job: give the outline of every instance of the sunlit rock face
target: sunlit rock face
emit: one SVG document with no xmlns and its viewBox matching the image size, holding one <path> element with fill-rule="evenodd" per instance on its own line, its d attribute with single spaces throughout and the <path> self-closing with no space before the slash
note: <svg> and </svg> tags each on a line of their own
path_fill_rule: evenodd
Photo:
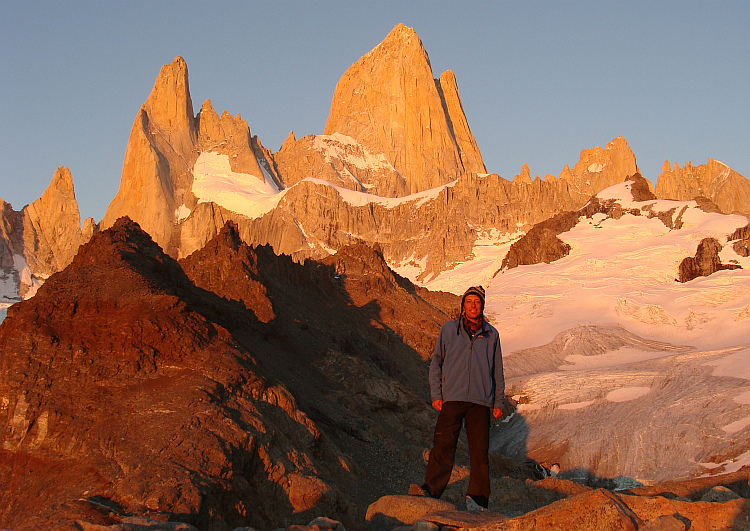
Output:
<svg viewBox="0 0 750 531">
<path fill-rule="evenodd" d="M 337 85 L 324 134 L 341 133 L 354 139 L 372 151 L 384 154 L 406 181 L 408 193 L 414 193 L 445 184 L 468 172 L 485 172 L 480 153 L 463 112 L 455 79 L 452 73 L 446 73 L 435 81 L 427 54 L 414 30 L 399 23 L 381 43 L 349 68 Z"/>
<path fill-rule="evenodd" d="M 127 145 L 120 187 L 117 194 L 110 204 L 101 223 L 103 229 L 110 228 L 119 217 L 128 216 L 142 226 L 167 252 L 174 253 L 178 247 L 174 237 L 175 213 L 184 202 L 192 184 L 192 167 L 198 155 L 197 150 L 196 122 L 189 90 L 187 65 L 182 57 L 176 57 L 172 63 L 163 66 L 148 98 L 136 116 Z"/>
<path fill-rule="evenodd" d="M 47 277 L 68 265 L 72 260 L 80 245 L 88 240 L 99 228 L 91 218 L 86 219 L 82 227 L 70 169 L 61 166 L 56 171 L 48 187 L 39 199 L 26 206 L 19 212 L 14 211 L 11 205 L 0 200 L 0 278 L 0 303 L 8 303 L 33 296 L 36 290 Z"/>
<path fill-rule="evenodd" d="M 669 161 L 665 161 L 655 187 L 657 195 L 661 198 L 680 200 L 692 200 L 698 197 L 705 197 L 717 205 L 722 212 L 727 214 L 738 213 L 750 216 L 750 206 L 747 201 L 750 196 L 750 181 L 721 162 L 709 158 L 708 163 L 695 166 L 689 161 L 682 168 L 677 164 L 671 167 Z"/>
</svg>

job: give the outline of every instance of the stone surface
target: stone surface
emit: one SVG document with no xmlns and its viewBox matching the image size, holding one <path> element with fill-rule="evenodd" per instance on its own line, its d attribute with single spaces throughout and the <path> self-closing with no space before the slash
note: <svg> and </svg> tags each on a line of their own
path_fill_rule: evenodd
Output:
<svg viewBox="0 0 750 531">
<path fill-rule="evenodd" d="M 750 256 L 750 223 L 746 226 L 738 229 L 729 237 L 729 241 L 732 242 L 733 248 L 738 254 L 744 257 Z"/>
<path fill-rule="evenodd" d="M 449 126 L 458 147 L 464 168 L 467 172 L 476 173 L 486 173 L 486 169 L 478 146 L 469 126 L 460 97 L 456 78 L 452 69 L 441 74 L 436 83 L 447 111 Z"/>
<path fill-rule="evenodd" d="M 558 177 L 570 183 L 571 189 L 571 194 L 579 194 L 585 199 L 610 186 L 621 182 L 627 177 L 639 173 L 634 154 L 623 137 L 619 136 L 606 144 L 605 148 L 597 147 L 583 150 L 580 155 L 579 160 L 571 170 L 567 165 Z"/>
<path fill-rule="evenodd" d="M 69 169 L 62 167 L 57 169 L 51 182 L 41 197 L 23 209 L 23 225 L 24 255 L 28 264 L 34 272 L 47 275 L 60 270 L 69 264 L 82 242 L 80 214 L 74 192 L 72 177 Z"/>
<path fill-rule="evenodd" d="M 602 489 L 598 489 L 558 501 L 547 506 L 503 522 L 486 526 L 485 529 L 497 531 L 502 530 L 546 530 L 575 529 L 579 531 L 620 530 L 635 531 L 646 523 L 628 507 L 622 501 L 619 497 L 608 491 Z"/>
<path fill-rule="evenodd" d="M 699 501 L 706 502 L 712 502 L 721 503 L 741 498 L 737 493 L 726 487 L 722 486 L 717 486 L 712 488 L 701 497 Z"/>
<path fill-rule="evenodd" d="M 263 171 L 253 149 L 253 141 L 248 124 L 238 114 L 235 118 L 225 110 L 220 118 L 211 105 L 210 100 L 206 100 L 196 118 L 198 126 L 197 135 L 201 151 L 207 151 L 227 155 L 229 158 L 231 169 L 236 172 L 252 175 L 263 181 Z"/>
<path fill-rule="evenodd" d="M 736 472 L 722 474 L 714 476 L 692 478 L 688 479 L 665 481 L 653 486 L 645 486 L 628 490 L 629 492 L 641 496 L 657 496 L 686 498 L 697 501 L 713 488 L 720 486 L 730 489 L 745 498 L 750 498 L 750 470 L 746 467 Z"/>
<path fill-rule="evenodd" d="M 673 516 L 684 524 L 686 529 L 693 531 L 706 531 L 720 529 L 750 529 L 750 502 L 746 499 L 737 499 L 721 503 L 696 502 L 684 501 L 658 496 L 654 497 L 632 496 L 622 493 L 619 498 L 641 519 L 647 523 L 657 522 L 665 516 Z M 670 525 L 675 526 L 677 522 L 670 522 Z"/>
<path fill-rule="evenodd" d="M 197 528 L 189 524 L 177 522 L 166 522 L 147 518 L 129 517 L 121 519 L 120 523 L 112 525 L 101 525 L 93 524 L 83 521 L 77 521 L 76 526 L 82 531 L 198 531 Z"/>
<path fill-rule="evenodd" d="M 422 497 L 402 495 L 390 495 L 379 498 L 367 508 L 366 519 L 374 529 L 383 530 L 389 530 L 402 525 L 412 525 L 429 513 L 433 513 L 437 511 L 448 511 L 457 509 L 453 504 L 427 497 Z"/>
<path fill-rule="evenodd" d="M 493 523 L 509 520 L 507 516 L 491 511 L 469 511 L 447 510 L 436 511 L 422 516 L 423 521 L 431 522 L 437 524 L 441 527 L 448 526 L 454 528 L 470 529 L 477 528 L 482 528 Z"/>
<path fill-rule="evenodd" d="M 683 531 L 689 528 L 683 518 L 677 517 L 680 515 L 662 515 L 648 522 L 640 528 L 643 531 Z"/>
<path fill-rule="evenodd" d="M 87 241 L 98 229 L 91 218 L 86 219 L 82 230 L 78 205 L 75 196 L 71 173 L 68 168 L 60 167 L 56 171 L 48 187 L 39 199 L 26 206 L 19 212 L 14 211 L 11 205 L 0 200 L 0 272 L 5 278 L 6 285 L 12 284 L 3 291 L 18 293 L 18 300 L 32 296 L 44 279 L 68 265 L 83 242 Z"/>
<path fill-rule="evenodd" d="M 278 152 L 273 155 L 273 160 L 285 185 L 290 187 L 309 177 L 325 180 L 338 187 L 385 197 L 399 197 L 408 195 L 409 188 L 406 180 L 386 157 L 383 153 L 371 150 L 352 138 L 340 133 L 327 135 L 310 135 L 297 140 L 292 136 L 285 141 Z"/>
</svg>

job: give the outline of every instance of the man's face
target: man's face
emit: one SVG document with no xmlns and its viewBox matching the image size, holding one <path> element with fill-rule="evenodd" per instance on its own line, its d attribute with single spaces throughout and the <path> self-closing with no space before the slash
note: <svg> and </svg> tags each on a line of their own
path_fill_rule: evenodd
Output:
<svg viewBox="0 0 750 531">
<path fill-rule="evenodd" d="M 474 321 L 478 319 L 482 313 L 481 300 L 478 295 L 471 294 L 465 297 L 463 308 L 464 313 L 466 317 L 470 320 Z"/>
</svg>

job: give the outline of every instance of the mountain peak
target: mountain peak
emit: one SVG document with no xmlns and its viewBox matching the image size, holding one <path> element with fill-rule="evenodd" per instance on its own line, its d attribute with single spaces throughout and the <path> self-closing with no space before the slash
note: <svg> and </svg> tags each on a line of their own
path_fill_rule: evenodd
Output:
<svg viewBox="0 0 750 531">
<path fill-rule="evenodd" d="M 671 168 L 669 161 L 665 161 L 655 187 L 657 196 L 672 199 L 685 201 L 692 200 L 699 196 L 710 199 L 714 203 L 725 213 L 737 213 L 750 216 L 750 208 L 747 204 L 747 197 L 750 197 L 750 180 L 730 168 L 723 163 L 709 157 L 707 164 L 694 165 L 688 161 L 681 167 L 676 163 Z"/>
<path fill-rule="evenodd" d="M 168 252 L 175 252 L 178 243 L 170 225 L 176 218 L 175 213 L 184 203 L 192 185 L 192 168 L 197 156 L 197 129 L 189 88 L 187 64 L 184 59 L 178 56 L 172 62 L 162 67 L 148 98 L 139 111 L 133 124 L 124 159 L 121 183 L 117 194 L 110 204 L 101 223 L 102 230 L 112 226 L 117 219 L 126 215 L 138 223 Z"/>
<path fill-rule="evenodd" d="M 189 88 L 187 64 L 183 58 L 178 56 L 170 63 L 162 67 L 153 87 L 152 91 L 143 107 L 147 112 L 150 125 L 156 126 L 170 141 L 174 141 L 176 135 L 187 135 L 186 141 L 194 140 L 195 133 L 193 108 Z"/>
<path fill-rule="evenodd" d="M 411 48 L 422 53 L 426 56 L 426 52 L 419 37 L 414 29 L 403 24 L 399 23 L 391 30 L 383 41 L 369 53 L 392 52 L 398 50 L 402 50 L 406 48 Z"/>
<path fill-rule="evenodd" d="M 388 37 L 394 36 L 403 38 L 403 36 L 409 38 L 414 37 L 418 37 L 414 29 L 401 23 L 397 23 L 388 35 Z"/>
<path fill-rule="evenodd" d="M 339 133 L 350 137 L 375 153 L 381 153 L 406 180 L 408 193 L 415 193 L 445 184 L 479 166 L 476 161 L 481 159 L 463 113 L 454 79 L 450 74 L 444 77 L 445 85 L 434 79 L 428 56 L 414 30 L 399 23 L 382 42 L 352 65 L 337 83 L 324 135 Z M 462 151 L 470 154 L 465 162 L 462 158 Z"/>
<path fill-rule="evenodd" d="M 75 196 L 72 177 L 69 169 L 65 167 L 58 167 L 49 185 L 41 197 L 23 209 L 25 230 L 22 239 L 25 247 L 24 254 L 28 262 L 35 271 L 48 275 L 65 267 L 73 258 L 82 242 L 80 216 L 79 208 Z"/>
<path fill-rule="evenodd" d="M 58 167 L 49 186 L 45 192 L 55 189 L 74 196 L 74 190 L 72 176 L 68 167 Z"/>
</svg>

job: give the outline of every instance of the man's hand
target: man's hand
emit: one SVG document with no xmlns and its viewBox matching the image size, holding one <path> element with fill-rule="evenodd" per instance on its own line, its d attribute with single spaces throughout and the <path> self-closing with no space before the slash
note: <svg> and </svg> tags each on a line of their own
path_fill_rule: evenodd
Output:
<svg viewBox="0 0 750 531">
<path fill-rule="evenodd" d="M 502 415 L 503 413 L 501 409 L 495 408 L 492 411 L 493 416 L 495 419 L 499 419 Z"/>
<path fill-rule="evenodd" d="M 443 402 L 442 400 L 436 400 L 432 402 L 432 406 L 435 410 L 440 411 L 442 410 Z"/>
</svg>

